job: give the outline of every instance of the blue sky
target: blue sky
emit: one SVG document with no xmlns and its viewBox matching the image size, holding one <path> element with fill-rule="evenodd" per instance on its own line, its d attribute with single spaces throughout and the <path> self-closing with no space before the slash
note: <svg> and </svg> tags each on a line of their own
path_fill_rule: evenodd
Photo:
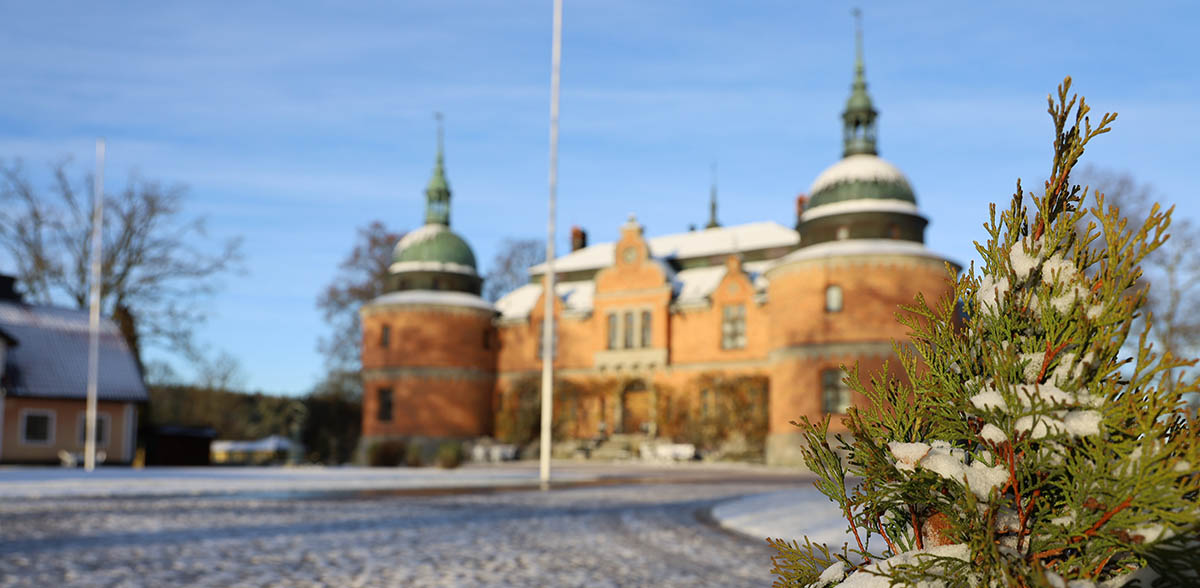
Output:
<svg viewBox="0 0 1200 588">
<path fill-rule="evenodd" d="M 67 155 L 90 167 L 95 136 L 108 138 L 108 188 L 120 187 L 129 172 L 190 186 L 189 212 L 207 216 L 213 237 L 244 236 L 246 274 L 226 277 L 222 291 L 206 304 L 210 319 L 198 332 L 201 341 L 240 358 L 249 388 L 294 395 L 308 390 L 323 368 L 315 343 L 326 328 L 313 304 L 363 225 L 377 218 L 401 230 L 419 226 L 435 142 L 434 110 L 445 112 L 453 227 L 470 240 L 485 271 L 502 238 L 544 236 L 550 29 L 550 1 L 442 1 L 400 3 L 244 2 L 223 4 L 2 2 L 0 10 L 0 158 L 20 157 L 35 167 Z M 710 162 L 720 163 L 720 220 L 726 224 L 766 220 L 793 224 L 793 198 L 841 154 L 839 115 L 851 81 L 853 54 L 852 2 L 567 0 L 564 32 L 559 203 L 560 247 L 571 225 L 583 225 L 594 242 L 614 239 L 628 213 L 636 213 L 650 235 L 677 232 L 705 221 Z M 930 220 L 928 245 L 958 260 L 971 260 L 989 202 L 1007 200 L 1018 176 L 1038 183 L 1048 169 L 1051 132 L 1044 97 L 1067 74 L 1098 109 L 1120 112 L 1115 132 L 1100 139 L 1084 160 L 1133 174 L 1190 217 L 1200 215 L 1193 191 L 1200 148 L 1200 76 L 1193 39 L 1200 10 L 1192 3 L 1068 2 L 863 2 L 868 83 L 879 111 L 880 153 L 907 173 Z"/>
</svg>

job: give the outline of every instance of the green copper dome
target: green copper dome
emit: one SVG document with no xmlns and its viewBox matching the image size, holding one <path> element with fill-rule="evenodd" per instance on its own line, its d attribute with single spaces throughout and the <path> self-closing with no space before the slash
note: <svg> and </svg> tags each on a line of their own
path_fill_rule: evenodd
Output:
<svg viewBox="0 0 1200 588">
<path fill-rule="evenodd" d="M 407 234 L 397 244 L 393 254 L 393 271 L 448 271 L 459 273 L 477 273 L 475 257 L 472 250 L 465 240 L 450 230 L 447 226 L 440 224 L 428 224 Z"/>
</svg>

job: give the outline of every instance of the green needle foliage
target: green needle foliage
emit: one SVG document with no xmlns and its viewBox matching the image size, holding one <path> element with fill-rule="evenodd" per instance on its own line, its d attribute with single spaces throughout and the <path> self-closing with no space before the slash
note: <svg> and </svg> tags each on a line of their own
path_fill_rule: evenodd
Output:
<svg viewBox="0 0 1200 588">
<path fill-rule="evenodd" d="M 1186 373 L 1195 362 L 1155 351 L 1147 341 L 1150 319 L 1141 333 L 1130 333 L 1148 294 L 1138 283 L 1141 260 L 1166 240 L 1171 213 L 1155 207 L 1141 226 L 1127 226 L 1114 207 L 1105 207 L 1104 196 L 1070 183 L 1070 173 L 1091 140 L 1107 131 L 1117 115 L 1105 113 L 1094 128 L 1085 101 L 1070 94 L 1068 77 L 1048 103 L 1056 134 L 1050 178 L 1030 210 L 1019 182 L 1008 208 L 999 213 L 992 204 L 986 244 L 976 244 L 984 266 L 952 277 L 954 296 L 929 305 L 920 295 L 899 319 L 911 331 L 912 345 L 894 346 L 908 381 L 880 377 L 864 388 L 853 368 L 846 380 L 870 401 L 845 417 L 851 438 L 837 437 L 837 450 L 827 441 L 829 420 L 798 423 L 807 438 L 806 465 L 821 478 L 815 486 L 843 510 L 854 542 L 833 555 L 823 546 L 774 540 L 776 586 L 1045 586 L 1200 585 L 1200 449 L 1195 421 L 1189 420 L 1184 395 L 1200 390 L 1200 381 Z M 1136 354 L 1121 353 L 1131 335 L 1137 337 Z M 862 480 L 848 488 L 846 478 Z"/>
</svg>

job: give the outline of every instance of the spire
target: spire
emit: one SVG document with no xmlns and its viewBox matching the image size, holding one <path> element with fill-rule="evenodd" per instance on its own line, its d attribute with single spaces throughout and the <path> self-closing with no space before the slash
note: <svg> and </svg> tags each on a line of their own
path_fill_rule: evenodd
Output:
<svg viewBox="0 0 1200 588">
<path fill-rule="evenodd" d="M 856 8 L 852 11 L 856 24 L 856 48 L 855 71 L 852 91 L 843 113 L 844 131 L 844 156 L 859 154 L 877 154 L 875 121 L 877 114 L 867 90 L 863 53 L 862 12 Z"/>
<path fill-rule="evenodd" d="M 434 224 L 449 225 L 449 205 L 451 193 L 445 176 L 444 161 L 443 116 L 439 111 L 434 114 L 437 124 L 438 135 L 436 161 L 432 176 L 425 192 L 427 197 L 426 216 L 426 224 Z"/>
<path fill-rule="evenodd" d="M 710 218 L 705 227 L 706 229 L 717 228 L 721 226 L 717 219 L 717 166 L 715 162 L 711 165 L 712 177 L 712 181 L 710 191 Z"/>
</svg>

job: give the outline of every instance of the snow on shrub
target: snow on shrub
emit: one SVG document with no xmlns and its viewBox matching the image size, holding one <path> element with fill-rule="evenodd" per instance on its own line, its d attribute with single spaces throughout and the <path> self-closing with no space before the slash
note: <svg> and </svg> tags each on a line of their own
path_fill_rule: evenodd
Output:
<svg viewBox="0 0 1200 588">
<path fill-rule="evenodd" d="M 1200 585 L 1200 523 L 1197 427 L 1188 420 L 1184 395 L 1200 390 L 1200 382 L 1183 369 L 1196 363 L 1153 350 L 1147 342 L 1150 320 L 1133 343 L 1130 332 L 1148 293 L 1139 282 L 1141 260 L 1166 239 L 1171 213 L 1155 207 L 1141 226 L 1127 226 L 1100 195 L 1070 183 L 1070 173 L 1090 140 L 1107 131 L 1116 114 L 1105 114 L 1093 128 L 1085 101 L 1069 95 L 1071 80 L 1067 77 L 1049 101 L 1055 132 L 1051 176 L 1029 209 L 1020 182 L 1008 208 L 999 214 L 992 204 L 986 243 L 976 243 L 984 267 L 950 275 L 955 296 L 929 304 L 920 296 L 898 319 L 910 329 L 912 345 L 894 347 L 907 377 L 902 381 L 879 376 L 862 387 L 855 366 L 844 380 L 867 398 L 867 405 L 850 409 L 844 421 L 852 436 L 829 445 L 829 418 L 798 423 L 806 436 L 805 463 L 820 477 L 815 486 L 842 509 L 855 542 L 831 553 L 827 546 L 773 540 L 776 586 L 1045 586 Z M 848 492 L 846 476 L 863 478 Z"/>
</svg>

